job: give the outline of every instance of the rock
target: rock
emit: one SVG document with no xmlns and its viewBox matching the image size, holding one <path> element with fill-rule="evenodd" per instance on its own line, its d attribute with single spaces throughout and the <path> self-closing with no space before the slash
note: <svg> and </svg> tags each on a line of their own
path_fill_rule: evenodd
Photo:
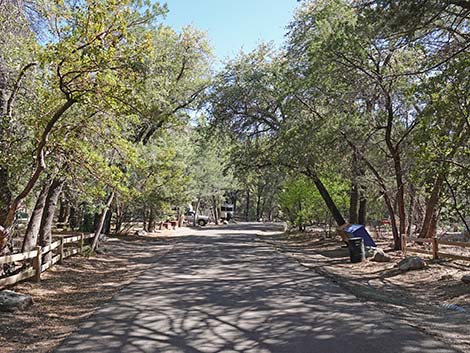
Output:
<svg viewBox="0 0 470 353">
<path fill-rule="evenodd" d="M 389 255 L 385 254 L 383 250 L 379 248 L 377 248 L 374 253 L 371 260 L 377 262 L 390 262 L 392 259 Z"/>
<path fill-rule="evenodd" d="M 440 278 L 441 281 L 445 281 L 452 280 L 453 278 L 453 276 L 448 274 L 444 275 L 443 274 Z"/>
<path fill-rule="evenodd" d="M 33 300 L 31 296 L 18 293 L 8 290 L 0 291 L 0 311 L 10 311 L 23 310 L 32 305 L 33 304 Z"/>
<path fill-rule="evenodd" d="M 470 284 L 470 274 L 466 274 L 468 275 L 463 275 L 461 279 L 461 281 L 465 283 Z"/>
<path fill-rule="evenodd" d="M 104 234 L 100 234 L 99 237 L 99 241 L 102 242 L 106 242 L 108 241 L 108 237 Z"/>
<path fill-rule="evenodd" d="M 139 236 L 146 236 L 148 233 L 144 230 L 138 230 L 140 231 L 136 231 L 136 235 Z"/>
<path fill-rule="evenodd" d="M 95 253 L 98 254 L 102 255 L 106 254 L 106 249 L 102 247 L 95 249 Z"/>
<path fill-rule="evenodd" d="M 365 247 L 365 252 L 366 258 L 370 258 L 374 256 L 375 253 L 377 248 L 371 247 Z"/>
<path fill-rule="evenodd" d="M 417 270 L 422 269 L 426 267 L 426 262 L 421 258 L 417 256 L 411 256 L 404 259 L 398 263 L 398 267 L 400 271 L 405 272 L 411 270 Z"/>
</svg>

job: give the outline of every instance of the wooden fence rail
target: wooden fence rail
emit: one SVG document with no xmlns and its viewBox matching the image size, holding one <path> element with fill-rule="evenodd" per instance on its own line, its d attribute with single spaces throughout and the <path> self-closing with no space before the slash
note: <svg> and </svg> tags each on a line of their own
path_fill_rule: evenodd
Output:
<svg viewBox="0 0 470 353">
<path fill-rule="evenodd" d="M 420 238 L 404 237 L 402 242 L 403 252 L 406 255 L 407 252 L 421 253 L 424 254 L 431 255 L 433 259 L 444 258 L 448 258 L 460 260 L 470 261 L 470 256 L 457 255 L 439 251 L 439 245 L 453 246 L 457 247 L 470 248 L 470 243 L 466 242 L 457 242 L 442 240 L 435 238 Z M 408 246 L 407 242 L 426 243 L 432 243 L 432 251 L 412 248 Z"/>
<path fill-rule="evenodd" d="M 91 234 L 82 234 L 70 237 L 63 236 L 58 240 L 45 247 L 36 247 L 35 250 L 0 257 L 0 265 L 12 263 L 32 259 L 32 266 L 29 266 L 23 269 L 19 273 L 6 277 L 0 279 L 0 288 L 18 283 L 23 280 L 34 277 L 37 282 L 40 282 L 41 274 L 57 263 L 62 263 L 63 259 L 76 254 L 83 252 L 84 244 L 84 240 L 91 238 L 95 235 Z M 57 254 L 52 254 L 51 259 L 47 262 L 43 264 L 43 256 L 48 253 L 53 251 L 58 250 Z M 65 249 L 64 244 L 72 244 L 77 243 L 78 247 L 74 248 L 69 246 Z"/>
</svg>

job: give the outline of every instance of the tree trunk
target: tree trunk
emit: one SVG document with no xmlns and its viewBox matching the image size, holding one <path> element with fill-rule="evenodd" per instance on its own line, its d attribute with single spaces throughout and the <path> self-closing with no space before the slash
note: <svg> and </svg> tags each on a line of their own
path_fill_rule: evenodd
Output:
<svg viewBox="0 0 470 353">
<path fill-rule="evenodd" d="M 250 218 L 249 220 L 250 203 L 250 192 L 248 187 L 246 190 L 246 204 L 245 217 L 245 221 L 248 222 L 249 222 Z"/>
<path fill-rule="evenodd" d="M 402 245 L 401 238 L 397 224 L 396 214 L 395 213 L 392 202 L 389 197 L 384 191 L 382 194 L 384 197 L 387 208 L 389 213 L 391 226 L 392 228 L 392 233 L 394 241 L 394 250 L 401 250 Z"/>
<path fill-rule="evenodd" d="M 360 195 L 359 205 L 358 218 L 358 224 L 366 225 L 367 219 L 367 200 L 363 192 L 361 192 Z"/>
<path fill-rule="evenodd" d="M 54 129 L 57 123 L 66 111 L 72 107 L 76 100 L 68 97 L 66 101 L 56 109 L 54 113 L 50 118 L 42 132 L 35 151 L 35 162 L 34 169 L 25 186 L 21 190 L 16 197 L 14 197 L 10 203 L 4 220 L 0 226 L 0 253 L 4 252 L 5 247 L 8 243 L 8 240 L 11 236 L 16 215 L 18 209 L 33 189 L 45 168 L 45 148 L 50 136 Z"/>
<path fill-rule="evenodd" d="M 392 137 L 392 133 L 395 117 L 392 99 L 390 92 L 384 89 L 387 115 L 387 123 L 385 131 L 385 142 L 389 152 L 393 160 L 395 179 L 397 191 L 396 196 L 397 211 L 399 220 L 399 232 L 400 238 L 406 234 L 406 218 L 404 190 L 405 186 L 403 180 L 404 175 L 402 167 L 400 144 L 394 144 Z"/>
<path fill-rule="evenodd" d="M 77 215 L 76 208 L 74 207 L 70 207 L 68 221 L 70 229 L 73 230 L 78 226 Z"/>
<path fill-rule="evenodd" d="M 414 222 L 413 218 L 415 209 L 416 191 L 413 185 L 413 184 L 410 183 L 410 200 L 408 213 L 407 232 L 406 231 L 407 237 L 411 237 L 412 229 Z"/>
<path fill-rule="evenodd" d="M 65 199 L 61 199 L 60 201 L 59 214 L 58 219 L 58 223 L 67 223 L 69 216 L 70 212 L 70 208 L 66 200 Z"/>
<path fill-rule="evenodd" d="M 238 190 L 237 192 L 233 192 L 232 195 L 232 196 L 233 211 L 234 217 L 237 211 L 237 196 Z"/>
<path fill-rule="evenodd" d="M 201 199 L 199 196 L 198 198 L 195 209 L 193 219 L 193 226 L 196 226 L 197 222 L 197 218 L 199 210 Z"/>
<path fill-rule="evenodd" d="M 256 203 L 256 221 L 259 221 L 261 217 L 261 197 L 259 187 L 258 189 Z"/>
<path fill-rule="evenodd" d="M 52 240 L 52 228 L 54 216 L 57 204 L 61 191 L 64 181 L 58 179 L 54 179 L 51 184 L 48 193 L 45 204 L 44 209 L 42 216 L 40 228 L 39 233 L 39 244 L 43 247 L 51 244 Z M 52 252 L 48 252 L 44 258 L 44 262 L 46 263 L 51 260 L 52 256 Z"/>
<path fill-rule="evenodd" d="M 354 224 L 358 223 L 358 206 L 359 194 L 356 182 L 357 181 L 353 180 L 351 186 L 350 195 L 349 216 L 349 223 Z"/>
<path fill-rule="evenodd" d="M 458 200 L 454 190 L 452 186 L 446 178 L 446 183 L 451 195 L 453 202 L 454 210 L 457 214 L 461 222 L 463 223 L 467 233 L 470 234 L 470 225 L 467 221 L 464 214 L 461 211 L 458 206 Z M 468 194 L 467 197 L 469 196 Z"/>
<path fill-rule="evenodd" d="M 22 248 L 22 252 L 30 251 L 37 245 L 38 237 L 41 225 L 41 222 L 49 190 L 51 183 L 47 180 L 44 184 L 37 198 L 35 206 L 30 218 L 26 232 L 23 242 Z"/>
<path fill-rule="evenodd" d="M 321 196 L 333 217 L 337 225 L 340 226 L 346 223 L 340 211 L 331 197 L 328 191 L 314 170 L 310 169 L 307 172 L 307 176 L 309 176 L 314 183 L 318 190 Z"/>
<path fill-rule="evenodd" d="M 115 193 L 113 190 L 109 196 L 106 203 L 105 208 L 102 210 L 100 218 L 96 228 L 91 249 L 93 252 L 98 247 L 101 233 L 104 223 L 105 223 L 106 215 L 109 209 L 114 198 Z"/>
<path fill-rule="evenodd" d="M 103 228 L 103 233 L 107 235 L 109 235 L 111 232 L 111 228 L 112 210 L 110 209 L 109 208 L 106 214 L 105 221 Z"/>
<path fill-rule="evenodd" d="M 178 207 L 177 212 L 177 218 L 178 226 L 180 229 L 183 225 L 184 217 L 183 212 L 182 212 L 180 207 Z"/>
<path fill-rule="evenodd" d="M 423 223 L 419 236 L 421 238 L 428 237 L 432 237 L 434 232 L 432 228 L 433 217 L 435 216 L 437 206 L 438 206 L 440 195 L 444 182 L 447 178 L 448 170 L 447 166 L 444 161 L 440 168 L 440 170 L 435 180 L 431 194 L 426 203 L 425 217 Z M 451 160 L 461 146 L 468 142 L 470 131 L 465 129 L 467 120 L 463 119 L 456 132 L 457 139 L 453 145 L 449 153 L 445 156 L 444 160 Z"/>
<path fill-rule="evenodd" d="M 117 203 L 116 208 L 116 213 L 115 230 L 114 230 L 116 234 L 119 234 L 121 230 L 123 222 L 123 216 L 124 212 L 123 208 L 124 208 L 121 202 L 115 202 Z"/>
<path fill-rule="evenodd" d="M 9 181 L 9 173 L 7 167 L 0 167 L 0 225 L 4 225 L 7 217 L 9 208 L 12 200 L 12 194 L 10 189 L 8 185 Z"/>
<path fill-rule="evenodd" d="M 445 179 L 444 172 L 440 172 L 436 179 L 430 196 L 426 203 L 425 215 L 421 229 L 419 234 L 419 238 L 432 237 L 433 232 L 432 228 L 432 224 L 433 218 L 435 214 L 435 210 L 439 202 L 439 198 Z"/>
<path fill-rule="evenodd" d="M 147 226 L 147 231 L 150 232 L 150 233 L 155 231 L 155 215 L 154 208 L 152 207 L 150 207 L 148 219 Z"/>
<path fill-rule="evenodd" d="M 218 212 L 218 210 L 217 201 L 215 196 L 212 196 L 213 208 L 214 220 L 216 225 L 220 224 L 219 223 L 219 220 L 220 216 Z"/>
</svg>

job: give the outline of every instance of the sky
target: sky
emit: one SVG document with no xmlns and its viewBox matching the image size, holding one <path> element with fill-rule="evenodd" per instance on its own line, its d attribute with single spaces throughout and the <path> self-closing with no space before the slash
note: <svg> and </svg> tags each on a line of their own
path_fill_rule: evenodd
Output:
<svg viewBox="0 0 470 353">
<path fill-rule="evenodd" d="M 213 48 L 215 56 L 219 62 L 237 55 L 242 48 L 246 53 L 255 48 L 260 41 L 267 42 L 273 41 L 277 45 L 282 44 L 287 25 L 293 17 L 294 11 L 298 4 L 297 0 L 167 0 L 160 3 L 167 3 L 169 10 L 165 23 L 178 30 L 188 24 L 206 32 Z"/>
</svg>

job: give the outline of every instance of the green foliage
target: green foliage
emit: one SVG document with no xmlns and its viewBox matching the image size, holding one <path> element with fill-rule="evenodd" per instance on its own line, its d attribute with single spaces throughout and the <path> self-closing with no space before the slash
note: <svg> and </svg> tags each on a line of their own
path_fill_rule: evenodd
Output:
<svg viewBox="0 0 470 353">
<path fill-rule="evenodd" d="M 329 223 L 328 211 L 321 196 L 313 182 L 308 178 L 304 176 L 288 179 L 284 184 L 283 188 L 279 196 L 279 201 L 282 218 L 302 230 L 307 225 L 318 223 Z M 327 188 L 334 199 L 335 203 L 343 210 L 347 209 L 348 201 L 348 185 L 343 181 L 330 178 L 324 178 L 324 183 Z"/>
</svg>

